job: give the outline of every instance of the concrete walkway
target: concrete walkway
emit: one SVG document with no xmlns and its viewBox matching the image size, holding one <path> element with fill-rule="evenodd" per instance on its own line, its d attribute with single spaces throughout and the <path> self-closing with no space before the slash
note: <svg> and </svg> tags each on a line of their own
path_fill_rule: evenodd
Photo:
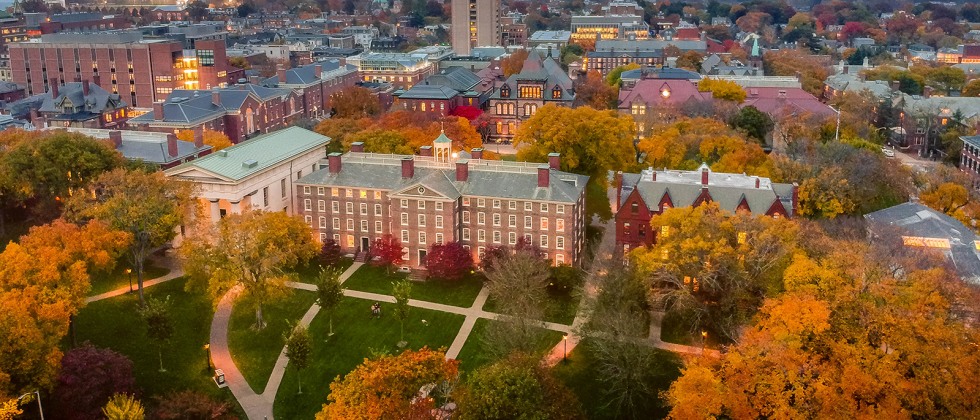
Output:
<svg viewBox="0 0 980 420">
<path fill-rule="evenodd" d="M 158 284 L 178 278 L 184 275 L 184 271 L 178 262 L 176 257 L 172 255 L 168 255 L 165 257 L 150 257 L 157 265 L 170 269 L 169 273 L 160 277 L 148 280 L 144 280 L 143 285 L 144 289 Z M 86 298 L 86 303 L 90 303 L 130 293 L 130 287 L 126 286 L 100 294 Z M 134 285 L 133 293 L 137 293 L 136 285 Z"/>
<path fill-rule="evenodd" d="M 464 345 L 472 331 L 479 316 L 469 313 L 466 317 L 460 329 L 446 353 L 446 359 L 453 359 L 457 358 Z M 485 285 L 479 293 L 475 301 L 469 309 L 472 311 L 481 311 L 489 296 L 489 290 Z"/>
<path fill-rule="evenodd" d="M 651 345 L 657 348 L 677 353 L 681 353 L 697 355 L 705 355 L 717 358 L 721 356 L 719 350 L 704 349 L 703 347 L 678 344 L 674 343 L 664 342 L 661 339 L 661 325 L 664 314 L 663 312 L 651 312 L 649 340 Z"/>
<path fill-rule="evenodd" d="M 235 298 L 241 291 L 241 286 L 236 286 L 223 296 L 216 309 L 211 327 L 210 346 L 212 359 L 216 369 L 222 369 L 227 383 L 230 390 L 245 412 L 249 420 L 264 420 L 273 419 L 273 406 L 278 389 L 284 375 L 287 361 L 284 348 L 277 360 L 269 380 L 262 394 L 257 394 L 249 385 L 233 361 L 228 345 L 228 328 Z M 308 326 L 320 309 L 315 303 L 306 313 L 300 321 L 303 325 Z M 341 283 L 346 281 L 363 263 L 356 262 L 340 276 Z M 296 283 L 289 282 L 288 286 L 306 290 L 316 290 L 315 286 L 302 283 Z"/>
</svg>

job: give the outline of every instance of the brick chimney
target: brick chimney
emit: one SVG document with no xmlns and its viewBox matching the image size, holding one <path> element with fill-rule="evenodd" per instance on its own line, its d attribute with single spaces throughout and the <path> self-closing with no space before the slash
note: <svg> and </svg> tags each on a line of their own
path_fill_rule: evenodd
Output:
<svg viewBox="0 0 980 420">
<path fill-rule="evenodd" d="M 402 179 L 410 179 L 414 177 L 414 157 L 405 157 L 401 159 Z"/>
<path fill-rule="evenodd" d="M 548 154 L 548 158 L 549 164 L 550 169 L 559 170 L 560 170 L 560 155 L 559 153 L 555 153 L 553 152 Z"/>
<path fill-rule="evenodd" d="M 468 160 L 464 159 L 460 159 L 456 161 L 456 168 L 455 177 L 456 181 L 460 182 L 464 182 L 468 181 Z"/>
<path fill-rule="evenodd" d="M 364 143 L 362 142 L 353 142 L 350 147 L 350 152 L 363 153 L 364 151 Z"/>
<path fill-rule="evenodd" d="M 422 146 L 420 149 L 420 156 L 429 157 L 433 157 L 433 153 L 432 146 L 426 146 Z"/>
<path fill-rule="evenodd" d="M 52 98 L 57 98 L 59 95 L 59 80 L 56 78 L 50 78 L 49 81 L 49 90 L 50 90 L 52 94 Z"/>
<path fill-rule="evenodd" d="M 168 153 L 170 157 L 178 157 L 177 135 L 171 133 L 167 135 L 167 143 Z"/>
<path fill-rule="evenodd" d="M 471 150 L 471 155 L 472 159 L 483 159 L 483 149 L 481 148 L 475 148 Z"/>
<path fill-rule="evenodd" d="M 202 126 L 198 126 L 193 130 L 194 132 L 193 139 L 195 148 L 200 148 L 204 146 L 204 130 Z"/>
<path fill-rule="evenodd" d="M 709 172 L 708 168 L 703 168 L 701 171 L 701 182 L 702 186 L 707 186 L 709 182 Z"/>
<path fill-rule="evenodd" d="M 116 149 L 120 148 L 122 144 L 122 135 L 121 131 L 114 130 L 109 132 L 109 138 L 111 142 Z"/>
<path fill-rule="evenodd" d="M 277 69 L 278 82 L 281 83 L 286 83 L 287 78 L 286 75 L 286 69 L 281 67 Z"/>
<path fill-rule="evenodd" d="M 923 97 L 926 98 L 930 98 L 934 90 L 931 86 L 925 86 L 923 90 Z"/>
<path fill-rule="evenodd" d="M 755 187 L 756 189 L 760 188 L 761 184 L 761 179 L 757 177 L 755 177 Z"/>
<path fill-rule="evenodd" d="M 900 82 L 898 81 L 891 81 L 891 85 L 890 83 L 891 89 L 893 91 L 898 91 L 900 86 Z"/>
<path fill-rule="evenodd" d="M 217 90 L 212 90 L 211 93 L 211 98 L 212 104 L 216 106 L 220 106 L 221 104 L 220 92 Z"/>
<path fill-rule="evenodd" d="M 161 102 L 153 102 L 153 117 L 155 120 L 162 121 L 164 118 L 164 104 L 161 100 Z"/>
<path fill-rule="evenodd" d="M 547 166 L 541 165 L 538 169 L 538 187 L 546 188 L 550 186 L 550 171 L 551 169 Z"/>
<path fill-rule="evenodd" d="M 332 174 L 339 174 L 342 168 L 342 164 L 341 153 L 334 152 L 329 154 L 328 156 L 329 172 Z"/>
<path fill-rule="evenodd" d="M 792 198 L 791 202 L 793 215 L 795 216 L 798 208 L 798 185 L 797 183 L 793 183 L 792 190 Z"/>
<path fill-rule="evenodd" d="M 322 65 L 318 64 L 314 64 L 314 77 L 320 80 L 323 69 Z"/>
<path fill-rule="evenodd" d="M 81 82 L 82 86 L 83 96 L 88 96 L 90 92 L 90 84 L 89 80 L 84 80 Z"/>
</svg>

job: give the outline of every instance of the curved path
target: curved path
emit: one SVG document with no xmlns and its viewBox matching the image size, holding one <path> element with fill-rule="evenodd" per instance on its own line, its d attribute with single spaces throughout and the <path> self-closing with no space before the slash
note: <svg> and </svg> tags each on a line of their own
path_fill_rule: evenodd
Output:
<svg viewBox="0 0 980 420">
<path fill-rule="evenodd" d="M 184 271 L 175 257 L 168 255 L 164 257 L 151 257 L 158 265 L 169 269 L 170 271 L 165 275 L 154 279 L 144 280 L 143 285 L 144 289 L 148 287 L 178 278 L 184 275 Z M 90 303 L 130 293 L 130 287 L 126 286 L 100 294 L 92 296 L 86 298 L 86 303 Z"/>
</svg>

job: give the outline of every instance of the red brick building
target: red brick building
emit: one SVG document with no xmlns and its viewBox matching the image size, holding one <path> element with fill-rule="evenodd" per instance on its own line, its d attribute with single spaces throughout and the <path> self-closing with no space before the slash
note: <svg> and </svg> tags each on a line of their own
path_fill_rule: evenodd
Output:
<svg viewBox="0 0 980 420">
<path fill-rule="evenodd" d="M 332 107 L 330 99 L 333 94 L 360 82 L 356 66 L 346 64 L 343 59 L 331 59 L 291 69 L 279 69 L 276 76 L 271 77 L 263 81 L 262 85 L 266 87 L 292 89 L 300 98 L 303 114 L 307 118 L 317 118 L 327 115 Z"/>
<path fill-rule="evenodd" d="M 56 14 L 51 16 L 45 21 L 40 23 L 39 27 L 42 34 L 49 34 L 63 32 L 92 32 L 130 28 L 131 24 L 130 20 L 121 15 L 107 15 L 103 13 L 87 12 L 73 13 Z"/>
<path fill-rule="evenodd" d="M 697 171 L 645 170 L 638 174 L 617 174 L 615 182 L 615 201 L 612 207 L 615 214 L 617 250 L 625 254 L 639 246 L 652 246 L 659 233 L 651 231 L 650 222 L 652 217 L 671 207 L 695 207 L 708 202 L 717 202 L 722 209 L 730 212 L 747 211 L 755 214 L 776 217 L 791 217 L 795 215 L 797 206 L 797 185 L 773 183 L 769 179 L 741 174 L 714 173 L 706 165 L 702 165 Z"/>
<path fill-rule="evenodd" d="M 406 266 L 423 268 L 431 245 L 458 241 L 471 250 L 475 261 L 479 261 L 484 251 L 491 246 L 514 246 L 523 236 L 542 249 L 553 264 L 577 264 L 581 258 L 585 243 L 585 187 L 588 177 L 559 171 L 559 156 L 553 153 L 548 164 L 482 160 L 482 150 L 474 149 L 470 159 L 453 159 L 449 140 L 442 135 L 430 149 L 425 147 L 422 156 L 382 155 L 363 153 L 363 145 L 355 143 L 347 155 L 335 153 L 328 156 L 329 166 L 296 181 L 299 210 L 320 240 L 333 239 L 348 253 L 369 252 L 375 239 L 388 234 L 401 242 Z"/>
<path fill-rule="evenodd" d="M 64 33 L 43 35 L 40 42 L 13 43 L 8 46 L 13 81 L 27 88 L 27 94 L 32 95 L 49 91 L 49 80 L 57 80 L 62 83 L 86 79 L 114 94 L 118 94 L 131 106 L 149 108 L 153 102 L 162 100 L 175 89 L 205 89 L 227 86 L 228 69 L 224 40 L 202 40 L 197 42 L 194 50 L 187 50 L 191 55 L 186 55 L 179 40 L 145 40 L 140 33 L 120 31 L 107 33 L 73 34 Z"/>
</svg>

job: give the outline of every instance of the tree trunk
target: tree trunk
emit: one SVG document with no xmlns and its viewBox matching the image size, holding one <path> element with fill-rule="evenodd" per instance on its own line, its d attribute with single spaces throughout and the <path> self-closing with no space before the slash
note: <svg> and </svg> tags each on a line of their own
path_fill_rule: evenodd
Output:
<svg viewBox="0 0 980 420">
<path fill-rule="evenodd" d="M 258 304 L 257 302 L 256 313 L 256 329 L 263 329 L 265 325 L 263 317 L 263 310 L 261 302 L 259 302 Z"/>
<path fill-rule="evenodd" d="M 158 352 L 160 367 L 159 371 L 162 372 L 166 372 L 166 371 L 163 366 L 162 355 L 162 344 L 160 345 L 158 345 Z"/>
<path fill-rule="evenodd" d="M 300 372 L 301 371 L 297 370 L 298 382 L 298 394 L 302 394 L 302 388 Z"/>
<path fill-rule="evenodd" d="M 73 348 L 77 347 L 76 331 L 74 319 L 74 315 L 69 316 L 69 331 L 71 342 L 71 347 Z"/>
<path fill-rule="evenodd" d="M 137 279 L 139 302 L 141 308 L 145 307 L 144 287 L 143 283 L 144 277 L 144 259 L 142 258 L 143 252 L 134 249 L 133 254 L 133 265 L 135 269 L 137 275 Z"/>
<path fill-rule="evenodd" d="M 328 336 L 332 336 L 334 333 L 333 334 L 332 323 L 332 314 L 328 319 L 329 328 L 329 332 Z"/>
</svg>

